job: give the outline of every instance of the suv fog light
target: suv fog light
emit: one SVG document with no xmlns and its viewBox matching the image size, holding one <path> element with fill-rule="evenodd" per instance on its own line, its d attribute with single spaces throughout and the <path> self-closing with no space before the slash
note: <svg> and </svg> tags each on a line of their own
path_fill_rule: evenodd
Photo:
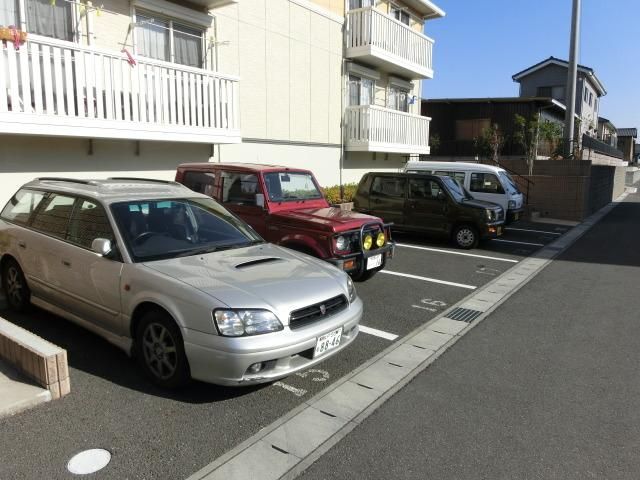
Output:
<svg viewBox="0 0 640 480">
<path fill-rule="evenodd" d="M 379 232 L 376 238 L 376 244 L 378 247 L 382 247 L 385 243 L 386 237 L 385 239 L 385 235 L 383 232 Z"/>
<path fill-rule="evenodd" d="M 259 373 L 264 367 L 265 366 L 264 362 L 260 362 L 252 364 L 248 367 L 247 372 L 253 374 Z"/>
<path fill-rule="evenodd" d="M 367 234 L 364 239 L 363 244 L 363 248 L 366 250 L 370 250 L 373 244 L 373 239 L 371 235 Z"/>
</svg>

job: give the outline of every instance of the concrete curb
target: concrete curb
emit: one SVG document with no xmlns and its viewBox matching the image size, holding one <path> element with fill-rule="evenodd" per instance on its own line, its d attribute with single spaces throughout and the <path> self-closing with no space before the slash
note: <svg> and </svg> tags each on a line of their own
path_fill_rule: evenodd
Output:
<svg viewBox="0 0 640 480">
<path fill-rule="evenodd" d="M 465 334 L 485 319 L 497 308 L 530 281 L 557 257 L 572 245 L 626 197 L 626 193 L 585 220 L 585 221 L 493 280 L 375 356 L 319 393 L 189 477 L 188 480 L 233 478 L 238 479 L 293 479 L 302 472 L 376 410 L 380 406 L 438 358 Z M 453 312 L 461 308 L 475 312 L 476 318 L 469 323 L 448 318 Z"/>
<path fill-rule="evenodd" d="M 12 368 L 4 363 L 0 359 L 0 418 L 11 416 L 51 400 L 52 396 L 50 391 L 46 390 L 25 382 L 21 376 Z"/>
</svg>

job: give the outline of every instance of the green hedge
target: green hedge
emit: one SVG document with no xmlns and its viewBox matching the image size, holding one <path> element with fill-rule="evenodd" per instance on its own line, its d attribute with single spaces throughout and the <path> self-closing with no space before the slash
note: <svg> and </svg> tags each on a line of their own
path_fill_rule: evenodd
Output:
<svg viewBox="0 0 640 480">
<path fill-rule="evenodd" d="M 340 199 L 340 186 L 338 185 L 333 186 L 329 187 L 323 187 L 322 190 L 327 200 L 330 204 L 336 204 L 341 203 L 352 202 L 356 192 L 358 184 L 355 183 L 343 184 L 344 197 Z"/>
</svg>

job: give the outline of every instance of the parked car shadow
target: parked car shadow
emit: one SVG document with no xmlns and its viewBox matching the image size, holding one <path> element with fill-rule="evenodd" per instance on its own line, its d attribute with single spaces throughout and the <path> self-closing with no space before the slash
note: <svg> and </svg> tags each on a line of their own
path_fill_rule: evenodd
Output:
<svg viewBox="0 0 640 480">
<path fill-rule="evenodd" d="M 237 388 L 219 386 L 196 381 L 181 389 L 172 390 L 159 387 L 150 382 L 144 375 L 134 360 L 99 336 L 62 318 L 35 307 L 24 313 L 17 313 L 7 309 L 0 311 L 1 317 L 67 350 L 69 366 L 126 388 L 147 394 L 166 398 L 181 402 L 198 404 L 222 401 L 246 395 L 264 388 L 267 384 Z M 72 373 L 72 385 L 74 381 Z"/>
</svg>

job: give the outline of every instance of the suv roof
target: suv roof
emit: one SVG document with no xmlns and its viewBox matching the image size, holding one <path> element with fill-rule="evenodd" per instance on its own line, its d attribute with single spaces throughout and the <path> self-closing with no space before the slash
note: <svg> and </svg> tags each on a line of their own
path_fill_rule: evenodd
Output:
<svg viewBox="0 0 640 480">
<path fill-rule="evenodd" d="M 137 199 L 158 198 L 178 198 L 193 197 L 210 198 L 205 195 L 193 191 L 177 182 L 160 180 L 123 177 L 115 177 L 107 179 L 97 179 L 93 180 L 50 177 L 41 177 L 25 184 L 22 188 L 27 188 L 61 192 L 95 198 L 107 203 Z"/>
<path fill-rule="evenodd" d="M 211 163 L 204 162 L 200 163 L 187 163 L 179 165 L 177 169 L 196 169 L 201 170 L 227 168 L 230 167 L 234 169 L 250 171 L 277 171 L 286 170 L 291 171 L 312 173 L 308 170 L 303 168 L 291 167 L 268 164 L 240 163 L 229 162 L 221 163 Z"/>
</svg>

